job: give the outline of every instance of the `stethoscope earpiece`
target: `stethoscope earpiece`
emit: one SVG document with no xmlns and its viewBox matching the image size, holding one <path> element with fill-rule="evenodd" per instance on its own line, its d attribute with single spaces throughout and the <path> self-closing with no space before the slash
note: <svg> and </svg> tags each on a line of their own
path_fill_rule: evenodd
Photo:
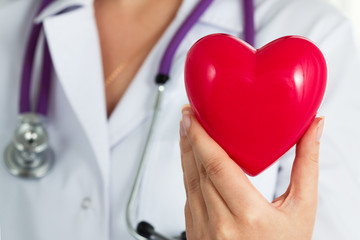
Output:
<svg viewBox="0 0 360 240">
<path fill-rule="evenodd" d="M 54 156 L 48 142 L 48 136 L 44 124 L 44 118 L 40 115 L 32 113 L 28 113 L 19 115 L 19 122 L 17 127 L 15 130 L 12 141 L 8 145 L 4 153 L 4 159 L 5 165 L 10 174 L 20 177 L 38 179 L 44 177 L 51 169 L 54 163 Z"/>
</svg>

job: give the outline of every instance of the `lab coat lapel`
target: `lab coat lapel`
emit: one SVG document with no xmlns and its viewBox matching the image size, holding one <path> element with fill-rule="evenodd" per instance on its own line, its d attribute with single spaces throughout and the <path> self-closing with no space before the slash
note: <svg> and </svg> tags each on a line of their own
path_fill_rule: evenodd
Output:
<svg viewBox="0 0 360 240">
<path fill-rule="evenodd" d="M 56 74 L 75 113 L 81 123 L 92 148 L 99 165 L 104 181 L 107 182 L 108 177 L 109 154 L 105 100 L 103 85 L 103 81 L 101 55 L 98 38 L 96 24 L 93 15 L 93 10 L 92 6 L 85 6 L 79 9 L 56 16 L 46 18 L 44 21 L 45 34 L 48 42 Z"/>
</svg>

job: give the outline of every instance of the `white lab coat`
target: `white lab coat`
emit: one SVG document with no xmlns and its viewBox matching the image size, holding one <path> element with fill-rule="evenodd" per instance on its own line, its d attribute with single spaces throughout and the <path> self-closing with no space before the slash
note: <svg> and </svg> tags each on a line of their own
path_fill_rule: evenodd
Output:
<svg viewBox="0 0 360 240">
<path fill-rule="evenodd" d="M 37 17 L 36 22 L 43 22 L 54 65 L 54 78 L 48 120 L 48 131 L 52 147 L 56 156 L 56 165 L 50 174 L 41 180 L 25 180 L 13 177 L 7 173 L 2 162 L 0 166 L 0 222 L 3 240 L 80 240 L 131 239 L 126 229 L 125 218 L 125 207 L 148 130 L 156 87 L 154 79 L 162 53 L 173 34 L 197 1 L 185 0 L 176 17 L 147 58 L 109 120 L 106 115 L 100 48 L 91 0 L 57 0 Z M 256 0 L 256 46 L 259 47 L 280 36 L 294 34 L 306 36 L 316 42 L 326 55 L 329 69 L 329 79 L 326 97 L 320 113 L 326 116 L 326 124 L 321 147 L 319 194 L 319 207 L 313 239 L 328 240 L 360 240 L 360 206 L 360 120 L 359 67 L 351 30 L 347 20 L 328 5 L 316 0 Z M 167 84 L 159 118 L 148 156 L 147 168 L 137 203 L 137 209 L 133 214 L 134 220 L 148 220 L 162 233 L 174 236 L 185 230 L 183 208 L 185 200 L 178 142 L 178 128 L 181 107 L 187 100 L 184 88 L 183 71 L 186 54 L 191 45 L 202 36 L 217 32 L 224 32 L 239 36 L 243 35 L 242 6 L 238 0 L 216 0 L 185 38 L 176 53 L 171 71 L 171 81 Z M 32 20 L 40 1 L 16 0 L 0 0 L 0 149 L 3 150 L 11 138 L 16 125 L 19 83 L 22 60 Z M 293 157 L 293 150 L 263 173 L 251 180 L 259 191 L 270 200 L 284 192 L 288 184 Z M 58 12 L 77 3 L 81 8 L 62 14 L 54 16 Z M 36 62 L 35 75 L 39 72 L 39 61 Z"/>
</svg>

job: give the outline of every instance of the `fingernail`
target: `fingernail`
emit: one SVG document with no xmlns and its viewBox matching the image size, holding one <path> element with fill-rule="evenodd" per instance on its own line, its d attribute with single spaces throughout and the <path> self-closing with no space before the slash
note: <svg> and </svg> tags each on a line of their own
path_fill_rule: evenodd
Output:
<svg viewBox="0 0 360 240">
<path fill-rule="evenodd" d="M 191 125 L 191 120 L 190 113 L 185 111 L 184 113 L 183 111 L 182 122 L 182 123 L 184 130 L 185 135 L 186 135 Z"/>
<path fill-rule="evenodd" d="M 186 104 L 182 106 L 181 112 L 183 113 L 187 111 L 189 111 L 189 109 L 191 109 L 190 105 L 188 104 Z"/>
<path fill-rule="evenodd" d="M 181 137 L 185 137 L 186 135 L 186 134 L 183 124 L 182 119 L 180 122 L 180 135 Z"/>
<path fill-rule="evenodd" d="M 322 136 L 324 125 L 324 117 L 322 117 L 318 124 L 317 131 L 316 139 L 319 143 Z"/>
</svg>

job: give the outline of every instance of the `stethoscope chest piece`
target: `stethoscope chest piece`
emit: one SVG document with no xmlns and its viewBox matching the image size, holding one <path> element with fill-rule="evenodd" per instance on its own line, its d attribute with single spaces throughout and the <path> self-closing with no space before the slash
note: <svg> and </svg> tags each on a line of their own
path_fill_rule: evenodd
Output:
<svg viewBox="0 0 360 240">
<path fill-rule="evenodd" d="M 20 115 L 18 125 L 14 133 L 13 138 L 5 150 L 4 155 L 4 159 L 5 165 L 10 174 L 24 178 L 31 178 L 36 179 L 44 177 L 51 169 L 54 163 L 54 156 L 48 142 L 48 136 L 44 124 L 44 118 L 40 115 L 32 113 L 28 113 Z"/>
</svg>

